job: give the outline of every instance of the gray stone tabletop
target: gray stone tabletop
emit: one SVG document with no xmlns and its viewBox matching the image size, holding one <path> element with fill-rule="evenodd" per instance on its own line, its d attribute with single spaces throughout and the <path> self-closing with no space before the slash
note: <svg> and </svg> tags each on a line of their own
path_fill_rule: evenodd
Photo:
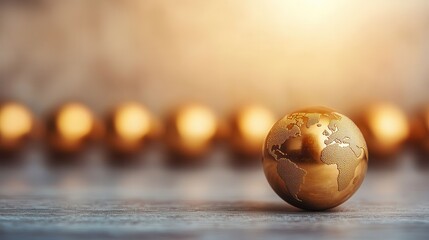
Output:
<svg viewBox="0 0 429 240">
<path fill-rule="evenodd" d="M 94 166 L 52 170 L 37 164 L 0 170 L 0 239 L 174 239 L 332 239 L 336 238 L 341 239 L 429 239 L 429 171 L 417 168 L 405 160 L 400 166 L 386 170 L 370 170 L 361 188 L 351 199 L 339 207 L 326 212 L 306 212 L 289 206 L 273 193 L 259 168 L 240 171 L 222 166 L 217 166 L 200 169 L 176 171 L 154 166 L 123 169 L 111 169 Z"/>
</svg>

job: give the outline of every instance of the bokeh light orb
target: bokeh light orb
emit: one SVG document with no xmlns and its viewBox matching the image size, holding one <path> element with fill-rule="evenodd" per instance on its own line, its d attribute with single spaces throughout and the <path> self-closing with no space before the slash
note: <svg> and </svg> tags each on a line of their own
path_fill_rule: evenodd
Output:
<svg viewBox="0 0 429 240">
<path fill-rule="evenodd" d="M 397 154 L 409 136 L 410 132 L 410 124 L 407 115 L 399 108 L 394 105 L 387 103 L 376 103 L 365 109 L 361 115 L 357 119 L 357 123 L 364 135 L 367 141 L 370 152 L 377 158 L 387 158 Z"/>
<path fill-rule="evenodd" d="M 118 106 L 110 115 L 108 121 L 108 137 L 109 145 L 113 151 L 123 153 L 132 153 L 140 149 L 144 141 L 153 136 L 155 129 L 154 119 L 151 113 L 141 104 L 134 102 L 127 102 Z"/>
<path fill-rule="evenodd" d="M 71 102 L 63 105 L 55 111 L 48 121 L 48 139 L 50 147 L 55 151 L 62 152 L 75 152 L 81 149 L 84 144 L 94 136 L 97 123 L 93 114 L 85 105 L 77 102 Z"/>
<path fill-rule="evenodd" d="M 273 113 L 266 108 L 258 105 L 246 105 L 235 112 L 231 120 L 229 138 L 234 151 L 240 155 L 252 157 L 253 156 L 260 156 L 261 152 L 261 146 L 268 132 L 275 122 L 276 119 Z"/>
<path fill-rule="evenodd" d="M 215 137 L 218 129 L 218 122 L 214 113 L 208 108 L 202 105 L 196 104 L 189 104 L 184 106 L 180 107 L 169 116 L 167 121 L 166 132 L 167 143 L 170 149 L 176 154 L 188 157 L 195 157 L 200 156 L 207 151 Z"/>
<path fill-rule="evenodd" d="M 327 108 L 317 107 L 294 112 L 287 115 L 274 124 L 267 136 L 263 146 L 263 166 L 266 177 L 271 186 L 278 195 L 287 202 L 296 207 L 308 210 L 323 210 L 335 207 L 341 204 L 351 197 L 360 186 L 366 174 L 368 161 L 368 152 L 364 137 L 357 126 L 346 116 Z"/>
<path fill-rule="evenodd" d="M 31 133 L 34 127 L 34 122 L 32 114 L 25 106 L 19 103 L 15 102 L 6 102 L 0 104 L 0 150 L 5 151 L 14 151 L 21 147 L 24 141 Z"/>
</svg>

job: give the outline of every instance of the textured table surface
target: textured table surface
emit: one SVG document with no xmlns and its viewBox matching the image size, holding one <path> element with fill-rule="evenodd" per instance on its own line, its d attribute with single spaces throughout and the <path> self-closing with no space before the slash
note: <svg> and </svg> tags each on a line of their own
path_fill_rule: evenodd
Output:
<svg viewBox="0 0 429 240">
<path fill-rule="evenodd" d="M 0 239 L 123 239 L 162 238 L 185 239 L 274 239 L 278 238 L 311 239 L 353 238 L 366 239 L 429 239 L 429 171 L 416 169 L 409 164 L 403 164 L 396 169 L 380 171 L 370 171 L 361 188 L 349 201 L 337 208 L 324 212 L 305 212 L 289 206 L 277 197 L 269 187 L 260 169 L 240 171 L 222 167 L 216 167 L 191 171 L 173 171 L 160 168 L 140 168 L 120 170 L 102 170 L 92 167 L 55 171 L 37 165 L 5 170 L 0 174 Z"/>
</svg>

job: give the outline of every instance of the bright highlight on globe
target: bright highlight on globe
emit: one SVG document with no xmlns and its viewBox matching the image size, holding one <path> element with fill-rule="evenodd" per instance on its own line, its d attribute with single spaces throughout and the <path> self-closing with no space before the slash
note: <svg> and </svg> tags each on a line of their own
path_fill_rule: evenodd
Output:
<svg viewBox="0 0 429 240">
<path fill-rule="evenodd" d="M 366 174 L 368 159 L 368 153 L 366 143 L 362 134 L 357 126 L 347 117 L 330 109 L 319 107 L 295 112 L 287 115 L 274 124 L 265 141 L 263 151 L 263 165 L 266 176 L 271 186 L 278 195 L 287 202 L 296 207 L 308 210 L 323 210 L 335 207 L 344 202 L 354 194 L 361 184 Z"/>
</svg>

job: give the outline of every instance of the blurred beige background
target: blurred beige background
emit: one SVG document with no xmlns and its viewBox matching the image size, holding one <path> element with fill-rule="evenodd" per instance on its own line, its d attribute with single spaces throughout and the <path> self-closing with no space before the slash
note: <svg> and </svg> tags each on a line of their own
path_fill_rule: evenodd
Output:
<svg viewBox="0 0 429 240">
<path fill-rule="evenodd" d="M 30 106 L 39 116 L 65 100 L 81 100 L 101 114 L 122 100 L 140 100 L 158 115 L 182 102 L 197 101 L 207 104 L 222 115 L 237 106 L 250 101 L 265 104 L 280 114 L 295 108 L 310 105 L 325 105 L 345 112 L 375 100 L 388 100 L 410 110 L 429 99 L 429 0 L 400 0 L 350 1 L 335 0 L 267 1 L 250 0 L 230 1 L 222 0 L 154 1 L 84 1 L 7 1 L 0 1 L 0 98 L 19 100 Z"/>
</svg>

